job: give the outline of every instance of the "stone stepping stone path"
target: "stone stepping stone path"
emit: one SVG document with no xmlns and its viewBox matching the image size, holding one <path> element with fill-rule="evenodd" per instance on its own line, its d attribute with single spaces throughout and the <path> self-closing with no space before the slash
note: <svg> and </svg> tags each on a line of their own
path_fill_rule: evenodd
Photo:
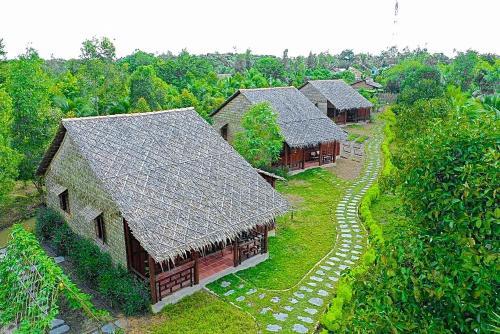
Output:
<svg viewBox="0 0 500 334">
<path fill-rule="evenodd" d="M 51 326 L 49 333 L 50 334 L 62 334 L 67 333 L 70 329 L 70 328 L 67 324 L 66 325 L 64 320 L 55 318 L 57 319 L 55 319 L 52 321 Z"/>
<path fill-rule="evenodd" d="M 367 240 L 367 233 L 358 216 L 358 209 L 362 198 L 369 188 L 377 179 L 381 165 L 380 147 L 382 140 L 382 127 L 378 127 L 375 134 L 366 144 L 367 150 L 365 167 L 360 177 L 346 189 L 344 196 L 333 209 L 333 213 L 337 222 L 337 239 L 334 247 L 302 280 L 298 285 L 289 290 L 268 292 L 271 295 L 266 298 L 265 289 L 258 289 L 247 287 L 243 284 L 224 281 L 219 285 L 225 289 L 220 294 L 238 302 L 246 300 L 258 300 L 259 306 L 246 309 L 250 314 L 255 314 L 264 332 L 301 333 L 312 333 L 331 298 L 332 292 L 341 276 L 343 271 L 353 268 L 363 253 Z M 241 306 L 249 305 L 246 301 L 236 305 Z"/>
</svg>

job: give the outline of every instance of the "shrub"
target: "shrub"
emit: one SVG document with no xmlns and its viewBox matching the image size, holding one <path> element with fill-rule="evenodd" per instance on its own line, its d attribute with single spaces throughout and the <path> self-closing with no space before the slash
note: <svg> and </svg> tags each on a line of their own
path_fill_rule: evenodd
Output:
<svg viewBox="0 0 500 334">
<path fill-rule="evenodd" d="M 64 218 L 57 212 L 51 209 L 45 207 L 41 207 L 43 208 L 38 209 L 36 217 L 35 234 L 40 240 L 44 241 L 52 239 L 55 229 L 63 224 Z"/>
<path fill-rule="evenodd" d="M 52 209 L 44 208 L 38 211 L 35 230 L 38 238 L 49 242 L 59 254 L 68 256 L 75 266 L 77 276 L 86 281 L 101 294 L 109 300 L 111 305 L 119 308 L 126 316 L 147 312 L 150 302 L 149 290 L 146 283 L 140 281 L 121 266 L 113 264 L 110 255 L 104 252 L 92 241 L 81 237 L 73 232 L 65 222 L 62 216 Z"/>
</svg>

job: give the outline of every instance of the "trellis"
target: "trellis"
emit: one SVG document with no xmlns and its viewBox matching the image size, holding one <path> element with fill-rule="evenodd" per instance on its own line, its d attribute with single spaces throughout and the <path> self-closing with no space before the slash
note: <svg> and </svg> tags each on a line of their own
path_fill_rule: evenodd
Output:
<svg viewBox="0 0 500 334">
<path fill-rule="evenodd" d="M 46 255 L 33 234 L 26 231 L 19 225 L 15 225 L 12 234 L 12 239 L 7 247 L 5 256 L 0 261 L 0 327 L 15 326 L 18 333 L 44 333 L 49 327 L 59 310 L 57 303 L 59 297 L 62 293 L 67 299 L 71 307 L 83 309 L 88 315 L 103 321 L 107 316 L 106 312 L 96 310 L 90 302 L 90 296 L 83 293 L 69 279 L 55 263 L 51 258 Z"/>
</svg>

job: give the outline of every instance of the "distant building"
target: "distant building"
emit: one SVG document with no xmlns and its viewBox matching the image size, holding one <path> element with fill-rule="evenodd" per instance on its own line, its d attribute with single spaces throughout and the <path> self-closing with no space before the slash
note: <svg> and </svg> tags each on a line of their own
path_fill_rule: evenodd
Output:
<svg viewBox="0 0 500 334">
<path fill-rule="evenodd" d="M 350 85 L 354 88 L 357 89 L 362 89 L 360 88 L 367 89 L 382 89 L 383 86 L 380 84 L 374 81 L 370 78 L 365 78 L 367 79 L 359 80 Z"/>
<path fill-rule="evenodd" d="M 278 115 L 277 122 L 285 139 L 283 145 L 279 165 L 285 166 L 291 170 L 301 169 L 335 162 L 337 157 L 340 153 L 340 141 L 346 138 L 345 132 L 340 128 L 294 87 L 276 87 L 274 88 L 252 89 L 240 89 L 211 114 L 213 121 L 213 125 L 223 138 L 231 142 L 237 132 L 242 131 L 241 120 L 244 114 L 252 105 L 262 102 L 268 102 Z"/>
<path fill-rule="evenodd" d="M 313 80 L 308 82 L 299 88 L 301 92 L 325 114 L 337 124 L 345 124 L 351 122 L 365 121 L 370 119 L 370 115 L 373 104 L 360 94 L 353 88 L 342 80 Z"/>
</svg>

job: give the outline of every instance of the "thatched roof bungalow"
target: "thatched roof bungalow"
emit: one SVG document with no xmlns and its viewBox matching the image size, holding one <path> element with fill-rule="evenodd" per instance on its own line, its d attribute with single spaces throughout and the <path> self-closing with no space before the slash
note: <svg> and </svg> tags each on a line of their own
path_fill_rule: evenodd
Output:
<svg viewBox="0 0 500 334">
<path fill-rule="evenodd" d="M 376 90 L 381 89 L 384 87 L 379 83 L 375 82 L 372 78 L 364 78 L 366 79 L 361 79 L 351 84 L 351 87 L 358 90 L 361 89 L 374 89 Z"/>
<path fill-rule="evenodd" d="M 340 152 L 340 141 L 345 139 L 346 133 L 341 129 L 317 108 L 298 90 L 294 87 L 276 87 L 272 88 L 250 89 L 240 89 L 211 114 L 213 121 L 213 125 L 225 139 L 231 142 L 237 132 L 242 131 L 241 122 L 244 113 L 253 105 L 263 102 L 268 102 L 277 114 L 277 122 L 285 139 L 280 161 L 280 164 L 293 170 L 300 169 L 315 165 L 320 165 L 328 163 L 333 163 Z"/>
<path fill-rule="evenodd" d="M 200 286 L 237 267 L 247 259 L 254 257 L 250 262 L 254 264 L 267 256 L 267 230 L 277 216 L 287 211 L 288 205 L 285 199 L 279 194 L 226 142 L 192 108 L 148 113 L 63 119 L 56 136 L 38 169 L 37 174 L 45 177 L 47 191 L 46 204 L 64 214 L 71 228 L 80 235 L 92 239 L 118 263 L 125 266 L 139 277 L 150 282 L 153 302 L 161 300 L 174 301 L 182 294 L 182 288 Z"/>
<path fill-rule="evenodd" d="M 327 116 L 338 124 L 345 124 L 349 122 L 356 122 L 369 120 L 371 111 L 373 104 L 364 97 L 352 87 L 342 80 L 310 80 L 298 89 Z"/>
</svg>

